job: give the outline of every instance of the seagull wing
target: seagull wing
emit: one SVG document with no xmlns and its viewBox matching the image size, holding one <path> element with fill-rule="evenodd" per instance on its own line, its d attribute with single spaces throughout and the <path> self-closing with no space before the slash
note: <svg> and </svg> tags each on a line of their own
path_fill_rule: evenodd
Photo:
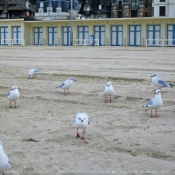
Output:
<svg viewBox="0 0 175 175">
<path fill-rule="evenodd" d="M 58 86 L 61 88 L 66 85 L 65 84 L 64 82 L 60 84 L 62 85 Z"/>
<path fill-rule="evenodd" d="M 158 85 L 159 84 L 162 86 L 170 86 L 168 85 L 170 84 L 165 81 L 161 79 L 159 79 L 158 81 Z"/>
</svg>

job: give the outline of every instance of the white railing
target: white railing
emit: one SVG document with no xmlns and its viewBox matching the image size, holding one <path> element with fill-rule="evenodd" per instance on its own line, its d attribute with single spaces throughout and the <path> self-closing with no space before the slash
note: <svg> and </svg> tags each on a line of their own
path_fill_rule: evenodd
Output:
<svg viewBox="0 0 175 175">
<path fill-rule="evenodd" d="M 73 39 L 73 45 L 76 46 L 84 46 L 85 44 L 85 39 Z"/>
<path fill-rule="evenodd" d="M 25 45 L 25 40 L 23 39 L 1 39 L 1 46 L 6 45 L 10 46 L 19 45 Z"/>
<path fill-rule="evenodd" d="M 168 46 L 166 47 L 171 46 L 175 46 L 175 39 L 146 39 L 146 47 L 151 46 L 158 46 L 165 47 Z"/>
<path fill-rule="evenodd" d="M 175 39 L 162 39 L 162 46 L 168 46 L 166 47 L 171 46 L 175 46 Z"/>
<path fill-rule="evenodd" d="M 76 45 L 83 46 L 89 46 L 90 44 L 89 43 L 89 39 L 73 39 L 73 45 L 76 46 Z M 94 44 L 92 45 L 96 46 L 99 46 L 99 39 L 94 39 Z"/>
</svg>

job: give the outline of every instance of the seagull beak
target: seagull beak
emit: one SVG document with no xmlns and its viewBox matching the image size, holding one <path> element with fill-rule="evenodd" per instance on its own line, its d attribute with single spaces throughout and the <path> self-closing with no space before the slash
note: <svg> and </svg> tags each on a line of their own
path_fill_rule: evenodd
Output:
<svg viewBox="0 0 175 175">
<path fill-rule="evenodd" d="M 77 81 L 75 78 L 74 81 Z"/>
<path fill-rule="evenodd" d="M 149 77 L 155 77 L 153 75 Z"/>
</svg>

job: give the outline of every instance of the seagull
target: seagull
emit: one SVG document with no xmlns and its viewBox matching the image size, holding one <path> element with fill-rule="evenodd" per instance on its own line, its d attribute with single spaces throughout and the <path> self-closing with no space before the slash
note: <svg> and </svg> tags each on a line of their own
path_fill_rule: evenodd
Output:
<svg viewBox="0 0 175 175">
<path fill-rule="evenodd" d="M 111 82 L 108 82 L 106 86 L 104 88 L 103 93 L 105 97 L 105 103 L 107 103 L 107 96 L 110 96 L 110 103 L 111 101 L 111 94 L 112 96 L 114 94 L 114 90 L 113 86 Z"/>
<path fill-rule="evenodd" d="M 6 170 L 11 168 L 11 165 L 8 157 L 5 153 L 2 145 L 2 141 L 1 140 L 3 139 L 0 138 L 0 173 L 3 173 L 3 175 L 4 175 L 4 172 Z"/>
<path fill-rule="evenodd" d="M 85 138 L 84 137 L 85 133 L 85 129 L 87 128 L 90 123 L 90 121 L 89 116 L 85 113 L 77 113 L 74 118 L 74 124 L 77 128 L 77 133 L 76 138 L 79 138 L 80 136 L 78 132 L 79 127 L 80 128 L 84 130 L 83 133 L 83 137 L 80 139 L 84 140 Z"/>
<path fill-rule="evenodd" d="M 155 73 L 151 76 L 149 77 L 152 77 L 152 83 L 157 87 L 160 89 L 164 87 L 172 87 L 172 85 L 171 85 L 167 82 L 159 78 L 157 73 Z"/>
<path fill-rule="evenodd" d="M 150 100 L 146 105 L 143 106 L 146 107 L 150 109 L 151 109 L 151 117 L 153 117 L 152 114 L 152 109 L 156 109 L 156 118 L 157 116 L 157 109 L 163 106 L 163 102 L 161 96 L 161 90 L 159 89 L 157 89 L 155 93 L 155 97 Z"/>
<path fill-rule="evenodd" d="M 17 86 L 13 86 L 9 92 L 8 93 L 7 98 L 10 102 L 10 108 L 12 108 L 11 103 L 13 101 L 14 101 L 15 109 L 16 107 L 16 100 L 19 99 L 20 95 L 18 89 L 18 87 Z"/>
<path fill-rule="evenodd" d="M 36 76 L 40 71 L 40 69 L 38 69 L 34 68 L 30 70 L 28 76 L 28 78 L 32 77 L 30 78 L 35 78 Z"/>
<path fill-rule="evenodd" d="M 64 89 L 64 93 L 66 96 L 65 90 L 68 90 L 68 95 L 69 93 L 69 89 L 72 85 L 74 81 L 78 81 L 72 77 L 69 78 L 69 79 L 63 82 L 57 87 L 55 88 L 59 88 Z"/>
</svg>

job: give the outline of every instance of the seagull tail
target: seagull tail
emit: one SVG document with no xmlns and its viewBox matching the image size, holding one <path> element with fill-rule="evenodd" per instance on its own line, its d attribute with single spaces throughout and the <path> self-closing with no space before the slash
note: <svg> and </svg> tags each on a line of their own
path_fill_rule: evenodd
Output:
<svg viewBox="0 0 175 175">
<path fill-rule="evenodd" d="M 171 89 L 174 85 L 175 87 L 175 85 L 169 84 L 170 86 Z"/>
</svg>

